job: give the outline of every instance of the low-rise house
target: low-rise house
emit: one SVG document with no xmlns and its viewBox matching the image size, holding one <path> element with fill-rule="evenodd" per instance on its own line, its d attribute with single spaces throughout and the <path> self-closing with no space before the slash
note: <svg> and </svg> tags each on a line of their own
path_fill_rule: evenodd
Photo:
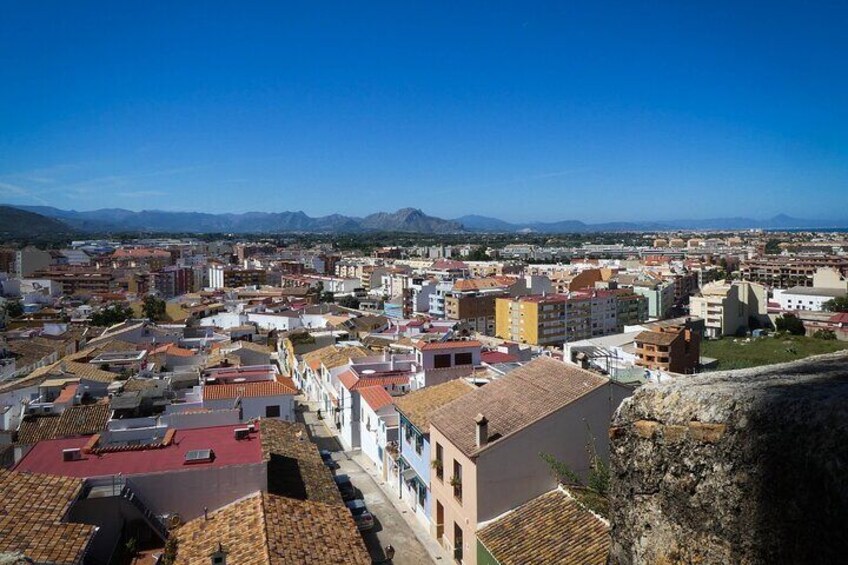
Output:
<svg viewBox="0 0 848 565">
<path fill-rule="evenodd" d="M 261 418 L 273 418 L 293 422 L 295 418 L 294 405 L 294 397 L 298 392 L 289 378 L 281 377 L 277 380 L 269 381 L 243 382 L 228 384 L 207 384 L 203 386 L 203 407 L 208 410 L 224 410 L 235 408 L 240 409 L 240 420 L 245 421 Z"/>
<path fill-rule="evenodd" d="M 397 489 L 399 496 L 414 512 L 419 521 L 429 529 L 431 516 L 430 512 L 431 506 L 430 487 L 432 474 L 442 476 L 443 468 L 433 468 L 431 461 L 444 459 L 440 457 L 432 457 L 430 439 L 430 417 L 438 409 L 448 403 L 477 389 L 462 377 L 440 384 L 417 390 L 395 399 L 394 403 L 399 419 L 399 436 L 396 450 L 398 455 L 395 473 L 391 478 Z"/>
<path fill-rule="evenodd" d="M 393 406 L 394 399 L 383 386 L 374 385 L 360 388 L 356 391 L 361 398 L 360 407 L 360 421 L 362 427 L 360 437 L 361 451 L 372 463 L 380 476 L 386 479 L 389 465 L 389 458 L 387 448 L 389 444 L 397 444 L 398 434 L 398 418 Z"/>
<path fill-rule="evenodd" d="M 585 481 L 595 457 L 608 460 L 608 428 L 611 417 L 621 401 L 632 393 L 631 389 L 601 376 L 547 357 L 540 357 L 488 384 L 443 406 L 432 415 L 430 421 L 430 437 L 435 467 L 443 468 L 443 475 L 431 480 L 431 534 L 461 562 L 477 565 L 477 530 L 481 525 L 556 487 L 556 481 L 545 458 L 552 457 L 566 465 Z"/>
<path fill-rule="evenodd" d="M 363 434 L 378 430 L 380 439 L 374 439 L 371 448 L 375 455 L 374 460 L 380 459 L 382 468 L 383 454 L 377 454 L 378 448 L 384 452 L 389 441 L 396 441 L 396 424 L 393 413 L 388 404 L 392 397 L 404 394 L 410 390 L 412 375 L 409 371 L 388 371 L 378 372 L 373 369 L 360 369 L 354 365 L 339 374 L 335 380 L 337 404 L 332 407 L 332 413 L 341 443 L 349 450 L 363 447 L 362 440 Z M 378 420 L 384 423 L 382 427 L 369 425 L 369 430 L 365 426 Z M 364 406 L 366 397 L 371 403 L 367 412 Z M 366 388 L 371 389 L 364 398 L 360 391 Z M 375 388 L 381 388 L 386 394 L 379 393 Z M 394 422 L 392 427 L 388 422 Z"/>
</svg>

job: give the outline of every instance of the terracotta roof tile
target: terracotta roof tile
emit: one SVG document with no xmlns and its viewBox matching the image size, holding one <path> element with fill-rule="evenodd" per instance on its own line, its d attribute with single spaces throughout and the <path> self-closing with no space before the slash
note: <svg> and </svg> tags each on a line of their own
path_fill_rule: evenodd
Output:
<svg viewBox="0 0 848 565">
<path fill-rule="evenodd" d="M 637 344 L 642 343 L 661 346 L 669 346 L 680 336 L 680 332 L 662 331 L 643 331 L 636 336 L 634 340 Z"/>
<path fill-rule="evenodd" d="M 357 389 L 363 401 L 367 403 L 369 407 L 375 411 L 378 411 L 384 407 L 389 406 L 393 403 L 393 399 L 382 386 L 366 386 Z"/>
<path fill-rule="evenodd" d="M 203 400 L 211 400 L 234 399 L 240 397 L 245 398 L 264 397 L 297 394 L 297 390 L 293 387 L 281 382 L 276 381 L 268 381 L 250 382 L 234 384 L 221 384 L 205 385 L 203 388 Z"/>
<path fill-rule="evenodd" d="M 17 435 L 17 444 L 32 445 L 40 441 L 60 438 L 96 434 L 105 428 L 110 412 L 110 406 L 104 402 L 90 405 L 73 406 L 66 409 L 61 415 L 53 416 L 26 417 L 21 423 Z"/>
<path fill-rule="evenodd" d="M 606 565 L 610 547 L 609 527 L 607 523 L 582 507 L 576 500 L 561 490 L 556 490 L 540 496 L 524 504 L 481 529 L 476 537 L 501 565 L 544 565 L 558 563 L 566 563 L 586 565 Z"/>
<path fill-rule="evenodd" d="M 177 543 L 176 565 L 208 565 L 210 554 L 216 551 L 219 545 L 227 552 L 228 562 L 244 565 L 286 565 L 296 563 L 370 565 L 371 559 L 347 507 L 340 505 L 331 505 L 318 502 L 297 500 L 265 493 L 257 493 L 249 497 L 233 503 L 209 514 L 208 519 L 203 517 L 190 521 L 175 531 Z"/>
<path fill-rule="evenodd" d="M 395 404 L 399 412 L 418 429 L 423 433 L 429 433 L 430 417 L 436 410 L 450 402 L 477 389 L 464 379 L 455 379 L 444 383 L 416 390 L 396 399 Z"/>
<path fill-rule="evenodd" d="M 332 345 L 304 354 L 303 359 L 309 366 L 315 370 L 322 365 L 329 369 L 339 367 L 348 364 L 350 360 L 368 356 L 369 352 L 365 348 L 354 346 L 344 347 L 333 345 Z"/>
<path fill-rule="evenodd" d="M 19 552 L 39 563 L 72 564 L 81 563 L 86 550 L 96 532 L 95 526 L 62 522 L 74 500 L 78 497 L 84 482 L 79 479 L 13 472 L 0 469 L 0 552 Z"/>
<path fill-rule="evenodd" d="M 423 351 L 427 351 L 449 349 L 469 348 L 476 347 L 481 347 L 482 345 L 479 341 L 473 340 L 468 340 L 466 341 L 450 341 L 440 342 L 438 341 L 425 343 L 421 342 L 416 343 L 416 348 Z"/>
<path fill-rule="evenodd" d="M 263 419 L 259 421 L 262 453 L 269 466 L 269 479 L 268 490 L 272 493 L 303 498 L 330 504 L 343 504 L 330 470 L 324 465 L 316 445 L 310 441 L 308 429 L 302 424 L 269 419 Z M 298 478 L 291 474 L 299 474 Z"/>
</svg>

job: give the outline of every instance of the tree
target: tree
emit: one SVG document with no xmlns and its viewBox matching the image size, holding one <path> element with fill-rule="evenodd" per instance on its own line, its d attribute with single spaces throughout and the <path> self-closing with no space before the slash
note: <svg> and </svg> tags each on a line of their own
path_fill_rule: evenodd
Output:
<svg viewBox="0 0 848 565">
<path fill-rule="evenodd" d="M 17 318 L 23 314 L 23 307 L 20 301 L 10 301 L 6 302 L 4 307 L 6 312 L 6 315 L 10 318 Z"/>
<path fill-rule="evenodd" d="M 145 317 L 155 322 L 164 320 L 166 317 L 166 302 L 152 295 L 146 295 L 143 301 L 143 312 Z"/>
<path fill-rule="evenodd" d="M 485 247 L 478 247 L 471 251 L 465 259 L 471 261 L 487 261 L 491 259 L 487 253 Z"/>
<path fill-rule="evenodd" d="M 319 294 L 319 302 L 324 303 L 330 303 L 334 302 L 334 293 L 330 291 L 324 291 Z"/>
<path fill-rule="evenodd" d="M 837 297 L 827 301 L 823 305 L 824 311 L 835 312 L 848 312 L 848 296 L 843 296 L 841 297 Z"/>
<path fill-rule="evenodd" d="M 111 305 L 97 312 L 93 313 L 90 319 L 90 323 L 95 326 L 111 326 L 115 324 L 123 322 L 133 317 L 133 312 L 131 308 L 119 305 Z"/>
<path fill-rule="evenodd" d="M 778 239 L 772 238 L 767 240 L 764 251 L 769 255 L 780 254 L 781 250 L 780 243 L 782 242 Z"/>
<path fill-rule="evenodd" d="M 338 299 L 336 303 L 340 306 L 353 309 L 358 309 L 360 305 L 360 300 L 354 296 L 347 295 L 349 296 L 344 296 Z"/>
<path fill-rule="evenodd" d="M 803 322 L 798 318 L 790 314 L 785 314 L 776 319 L 776 327 L 777 331 L 787 332 L 792 335 L 805 335 L 805 328 Z"/>
</svg>

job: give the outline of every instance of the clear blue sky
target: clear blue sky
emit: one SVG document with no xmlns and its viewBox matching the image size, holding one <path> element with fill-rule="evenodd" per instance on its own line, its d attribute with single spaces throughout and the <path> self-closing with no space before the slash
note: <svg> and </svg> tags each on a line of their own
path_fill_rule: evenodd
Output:
<svg viewBox="0 0 848 565">
<path fill-rule="evenodd" d="M 7 2 L 0 3 L 0 203 L 52 205 L 83 210 L 105 207 L 204 211 L 303 210 L 312 216 L 336 212 L 356 215 L 414 205 L 443 218 L 475 213 L 516 221 L 574 219 L 589 221 L 789 215 L 810 218 L 845 218 L 848 209 L 848 2 L 551 2 L 224 2 Z"/>
</svg>

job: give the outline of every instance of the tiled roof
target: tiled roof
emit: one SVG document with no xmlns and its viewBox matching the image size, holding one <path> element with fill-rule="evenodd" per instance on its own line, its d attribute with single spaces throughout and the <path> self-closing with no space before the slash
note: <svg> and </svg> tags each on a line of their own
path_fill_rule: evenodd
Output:
<svg viewBox="0 0 848 565">
<path fill-rule="evenodd" d="M 13 472 L 0 469 L 0 552 L 18 552 L 38 563 L 71 564 L 81 563 L 86 550 L 96 531 L 95 526 L 62 522 L 69 508 L 83 487 L 83 480 L 34 474 Z"/>
<path fill-rule="evenodd" d="M 303 359 L 309 366 L 315 369 L 323 364 L 328 370 L 348 364 L 350 359 L 355 359 L 365 357 L 370 353 L 364 348 L 355 346 L 345 347 L 331 345 L 326 347 L 304 354 Z"/>
<path fill-rule="evenodd" d="M 382 386 L 366 386 L 357 389 L 363 400 L 370 406 L 372 410 L 377 411 L 393 403 L 393 399 Z"/>
<path fill-rule="evenodd" d="M 298 393 L 295 388 L 274 380 L 276 381 L 265 381 L 230 384 L 205 385 L 203 388 L 203 400 L 211 400 L 234 399 L 240 397 L 245 398 L 279 396 L 282 395 L 293 395 Z"/>
<path fill-rule="evenodd" d="M 351 370 L 347 370 L 338 375 L 338 380 L 345 388 L 352 391 L 354 387 L 359 380 L 359 377 L 352 372 Z"/>
<path fill-rule="evenodd" d="M 431 425 L 436 427 L 450 441 L 467 456 L 474 457 L 482 449 L 556 411 L 609 382 L 606 378 L 548 357 L 540 357 L 510 372 L 503 377 L 447 404 L 434 412 L 431 418 Z M 481 448 L 476 447 L 476 435 L 475 416 L 481 413 L 488 419 L 489 442 Z"/>
<path fill-rule="evenodd" d="M 331 504 L 342 504 L 341 497 L 330 470 L 324 465 L 316 445 L 310 441 L 308 429 L 302 424 L 270 419 L 262 419 L 259 423 L 262 454 L 264 460 L 268 462 L 269 468 L 268 473 L 269 479 L 268 490 L 272 493 Z"/>
<path fill-rule="evenodd" d="M 239 341 L 235 343 L 238 345 L 234 351 L 236 353 L 239 349 L 243 349 L 261 353 L 272 354 L 272 349 L 268 346 L 246 341 Z"/>
<path fill-rule="evenodd" d="M 416 348 L 423 351 L 428 351 L 450 349 L 481 347 L 482 345 L 479 341 L 473 340 L 469 340 L 463 341 L 430 342 L 426 343 L 420 342 L 416 343 Z"/>
<path fill-rule="evenodd" d="M 257 493 L 250 496 L 187 523 L 174 532 L 177 539 L 176 565 L 208 565 L 210 555 L 220 547 L 227 552 L 227 561 L 239 565 L 335 564 L 370 565 L 371 559 L 348 509 L 342 505 L 331 505 L 318 502 L 296 500 L 265 493 Z"/>
<path fill-rule="evenodd" d="M 680 334 L 679 332 L 664 331 L 643 331 L 636 336 L 634 340 L 637 344 L 642 343 L 661 346 L 669 346 L 678 338 Z"/>
<path fill-rule="evenodd" d="M 497 278 L 491 277 L 486 278 L 472 279 L 460 279 L 454 282 L 453 290 L 459 292 L 464 292 L 488 289 L 504 288 L 516 283 L 518 279 L 505 278 L 499 277 Z"/>
<path fill-rule="evenodd" d="M 518 357 L 510 354 L 499 351 L 485 351 L 481 353 L 481 361 L 490 364 L 506 363 L 518 361 Z"/>
<path fill-rule="evenodd" d="M 444 405 L 475 390 L 475 386 L 460 378 L 436 385 L 423 388 L 409 393 L 394 400 L 399 412 L 424 434 L 429 432 L 430 417 L 433 412 Z"/>
<path fill-rule="evenodd" d="M 609 527 L 607 523 L 582 507 L 576 500 L 561 490 L 554 490 L 527 502 L 481 529 L 477 534 L 478 539 L 501 565 L 544 565 L 558 563 L 589 565 L 605 565 L 609 554 L 610 544 Z"/>
<path fill-rule="evenodd" d="M 378 375 L 359 378 L 350 390 L 359 390 L 366 387 L 370 387 L 379 386 L 384 387 L 394 385 L 403 386 L 408 385 L 411 378 L 411 374 L 407 372 L 398 374 Z"/>
<path fill-rule="evenodd" d="M 68 408 L 58 416 L 41 416 L 24 418 L 18 430 L 17 443 L 25 445 L 32 445 L 43 440 L 96 434 L 104 429 L 109 418 L 110 409 L 108 404 L 90 404 L 82 406 L 72 406 Z"/>
</svg>

